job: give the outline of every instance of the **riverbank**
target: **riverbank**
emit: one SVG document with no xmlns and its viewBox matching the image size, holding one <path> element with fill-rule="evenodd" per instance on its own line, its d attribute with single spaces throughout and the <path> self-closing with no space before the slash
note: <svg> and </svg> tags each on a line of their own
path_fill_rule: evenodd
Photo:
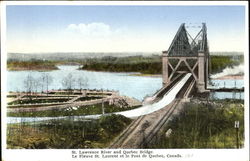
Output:
<svg viewBox="0 0 250 161">
<path fill-rule="evenodd" d="M 214 79 L 221 80 L 233 79 L 231 80 L 243 80 L 244 79 L 244 75 L 227 75 L 225 76 L 220 77 L 216 78 L 212 78 Z"/>
<path fill-rule="evenodd" d="M 152 77 L 160 78 L 163 76 L 159 74 L 147 74 L 137 73 L 135 74 L 130 74 L 130 76 L 139 76 Z"/>
<path fill-rule="evenodd" d="M 58 70 L 58 68 L 56 67 L 26 67 L 28 68 L 24 67 L 15 67 L 11 68 L 7 68 L 8 71 L 34 71 L 45 72 L 54 70 Z"/>
<path fill-rule="evenodd" d="M 49 61 L 36 60 L 26 61 L 20 61 L 11 60 L 7 61 L 7 70 L 10 71 L 26 71 L 30 70 L 37 71 L 45 71 L 58 70 L 58 66 L 57 68 L 56 63 Z"/>
<path fill-rule="evenodd" d="M 40 70 L 38 71 L 56 70 L 58 65 L 76 65 L 81 66 L 80 70 L 96 71 L 109 72 L 139 72 L 146 75 L 150 74 L 158 74 L 162 73 L 162 63 L 160 55 L 152 55 L 148 56 L 138 55 L 133 56 L 119 57 L 111 56 L 107 56 L 92 58 L 84 58 L 78 59 L 72 58 L 67 60 L 61 59 L 56 60 L 52 59 L 45 60 L 35 59 L 30 58 L 30 60 L 19 60 L 13 58 L 7 61 L 7 70 L 14 70 L 18 71 L 25 70 Z M 220 72 L 224 69 L 228 67 L 236 66 L 243 62 L 244 58 L 243 56 L 236 60 L 231 56 L 225 56 L 211 55 L 211 72 L 212 74 Z M 177 62 L 172 62 L 172 66 L 175 66 Z M 185 66 L 182 67 L 186 68 Z"/>
</svg>

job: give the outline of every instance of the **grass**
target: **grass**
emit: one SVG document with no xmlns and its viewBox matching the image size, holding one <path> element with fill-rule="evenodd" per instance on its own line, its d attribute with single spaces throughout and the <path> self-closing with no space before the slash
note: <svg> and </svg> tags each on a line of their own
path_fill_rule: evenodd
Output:
<svg viewBox="0 0 250 161">
<path fill-rule="evenodd" d="M 50 110 L 42 111 L 38 111 L 22 112 L 8 112 L 7 115 L 9 117 L 50 117 L 69 116 L 78 116 L 87 115 L 102 114 L 102 104 L 97 104 L 95 105 L 81 106 L 65 108 L 64 109 Z M 108 103 L 104 103 L 104 107 L 105 113 L 117 112 L 136 108 L 138 107 L 118 107 L 114 105 L 109 105 Z"/>
<path fill-rule="evenodd" d="M 7 98 L 16 98 L 18 96 L 14 95 L 7 95 Z"/>
<path fill-rule="evenodd" d="M 43 103 L 47 103 L 62 102 L 66 102 L 70 99 L 25 99 L 23 100 L 19 100 L 8 103 L 8 105 L 17 105 L 28 104 Z"/>
<path fill-rule="evenodd" d="M 46 96 L 34 95 L 29 96 L 31 95 L 26 95 L 21 98 L 43 98 L 56 97 L 63 97 L 68 98 L 68 96 L 62 95 L 63 96 L 57 95 L 50 95 Z M 70 96 L 70 98 L 73 98 L 75 96 Z"/>
<path fill-rule="evenodd" d="M 244 145 L 244 109 L 243 104 L 239 103 L 222 102 L 220 101 L 217 105 L 205 104 L 196 104 L 190 103 L 185 106 L 184 110 L 169 123 L 165 128 L 161 134 L 160 141 L 156 144 L 151 146 L 154 148 L 236 148 L 236 130 L 234 127 L 234 123 L 237 119 L 240 123 L 239 134 L 240 146 L 243 147 Z M 171 134 L 166 137 L 166 132 L 171 130 L 172 130 Z"/>
<path fill-rule="evenodd" d="M 82 97 L 76 100 L 77 101 L 84 101 L 98 99 L 102 99 L 99 97 Z"/>
<path fill-rule="evenodd" d="M 7 127 L 7 148 L 12 149 L 22 149 L 20 148 L 29 149 L 64 149 L 101 148 L 105 148 L 113 138 L 119 134 L 124 128 L 130 124 L 131 120 L 123 116 L 119 115 L 113 115 L 109 116 L 104 116 L 99 120 L 86 120 L 82 121 L 60 120 L 54 120 L 41 123 L 37 124 L 9 124 Z"/>
</svg>

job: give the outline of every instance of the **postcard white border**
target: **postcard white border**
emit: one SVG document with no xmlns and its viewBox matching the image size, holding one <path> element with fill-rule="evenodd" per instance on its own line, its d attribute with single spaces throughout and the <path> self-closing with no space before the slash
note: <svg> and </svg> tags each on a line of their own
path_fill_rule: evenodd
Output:
<svg viewBox="0 0 250 161">
<path fill-rule="evenodd" d="M 4 106 L 6 103 L 6 54 L 7 56 L 6 47 L 6 6 L 9 5 L 96 5 L 100 6 L 107 5 L 114 5 L 121 6 L 128 5 L 133 6 L 137 5 L 142 6 L 154 6 L 158 5 L 177 6 L 245 6 L 245 34 L 246 36 L 245 45 L 244 59 L 245 71 L 244 81 L 245 89 L 245 147 L 242 149 L 152 149 L 158 154 L 166 153 L 173 154 L 180 154 L 184 156 L 188 155 L 192 157 L 174 158 L 154 159 L 152 160 L 164 161 L 168 160 L 171 161 L 173 160 L 184 161 L 245 161 L 249 160 L 249 91 L 249 50 L 248 46 L 249 42 L 249 34 L 248 9 L 248 5 L 247 1 L 168 1 L 113 1 L 73 1 L 75 2 L 67 1 L 55 1 L 51 2 L 47 1 L 43 2 L 43 1 L 6 1 L 1 3 L 1 91 L 2 127 L 2 160 L 7 161 L 68 161 L 72 160 L 76 161 L 81 160 L 90 160 L 94 161 L 99 160 L 105 160 L 110 161 L 118 159 L 72 159 L 70 149 L 66 150 L 22 150 L 6 149 L 6 144 L 3 143 L 6 141 L 6 107 Z M 151 160 L 153 159 L 125 159 L 119 158 L 119 160 Z"/>
</svg>

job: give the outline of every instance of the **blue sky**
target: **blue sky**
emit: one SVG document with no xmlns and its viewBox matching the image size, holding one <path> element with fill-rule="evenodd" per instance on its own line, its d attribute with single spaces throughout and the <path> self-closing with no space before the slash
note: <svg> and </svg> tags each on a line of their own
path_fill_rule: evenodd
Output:
<svg viewBox="0 0 250 161">
<path fill-rule="evenodd" d="M 7 6 L 6 12 L 7 20 L 7 52 L 13 52 L 30 53 L 39 52 L 87 52 L 91 51 L 96 52 L 111 52 L 140 51 L 147 52 L 167 50 L 180 24 L 184 22 L 189 26 L 197 26 L 204 22 L 207 24 L 210 51 L 244 51 L 245 30 L 245 10 L 244 6 L 78 6 L 39 6 L 25 5 L 19 6 L 15 6 Z M 192 28 L 189 33 L 195 33 L 200 28 Z"/>
</svg>

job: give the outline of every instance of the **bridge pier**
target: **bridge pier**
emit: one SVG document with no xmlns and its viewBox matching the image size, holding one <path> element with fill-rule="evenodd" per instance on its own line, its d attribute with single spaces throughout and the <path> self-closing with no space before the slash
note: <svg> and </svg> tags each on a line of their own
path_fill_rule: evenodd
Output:
<svg viewBox="0 0 250 161">
<path fill-rule="evenodd" d="M 205 56 L 204 52 L 199 52 L 198 55 L 198 75 L 197 88 L 199 93 L 201 93 L 205 92 L 205 62 L 204 58 L 205 60 Z"/>
<path fill-rule="evenodd" d="M 170 82 L 169 78 L 168 67 L 168 61 L 169 61 L 167 56 L 167 52 L 165 51 L 163 51 L 162 58 L 162 63 L 163 61 L 162 66 L 163 64 L 162 69 L 162 74 L 163 72 L 162 76 L 163 82 L 163 86 L 168 86 Z"/>
</svg>

